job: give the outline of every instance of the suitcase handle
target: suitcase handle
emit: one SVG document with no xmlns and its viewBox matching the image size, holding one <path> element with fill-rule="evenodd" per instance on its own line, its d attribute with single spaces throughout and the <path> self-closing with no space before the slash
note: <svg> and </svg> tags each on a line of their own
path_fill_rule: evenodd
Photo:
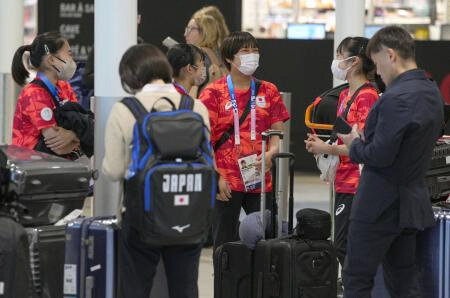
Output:
<svg viewBox="0 0 450 298">
<path fill-rule="evenodd" d="M 261 179 L 261 198 L 260 207 L 261 219 L 263 228 L 266 226 L 266 222 L 264 214 L 266 209 L 266 183 L 265 185 L 266 177 L 266 165 L 265 154 L 267 150 L 267 140 L 272 136 L 279 136 L 279 150 L 282 150 L 283 146 L 283 132 L 279 130 L 267 130 L 262 133 L 262 138 L 261 171 L 260 175 Z M 275 214 L 275 208 L 272 208 L 272 218 L 276 218 Z M 273 207 L 277 206 L 276 205 L 275 197 L 273 198 Z M 263 233 L 263 239 L 265 239 L 265 233 Z M 272 219 L 272 228 L 274 223 Z M 274 229 L 272 233 L 275 233 Z"/>
<path fill-rule="evenodd" d="M 262 137 L 263 141 L 264 141 L 273 136 L 277 136 L 281 138 L 279 139 L 283 139 L 283 132 L 280 130 L 267 130 L 262 133 Z"/>
<path fill-rule="evenodd" d="M 277 180 L 276 169 L 276 160 L 283 159 L 289 159 L 289 187 L 288 210 L 288 234 L 292 234 L 293 230 L 293 224 L 294 202 L 294 173 L 295 155 L 286 151 L 285 153 L 277 153 L 273 155 L 271 159 L 272 161 L 272 193 L 274 201 L 274 205 L 276 205 L 276 188 L 277 190 L 276 184 Z M 275 222 L 275 217 L 273 214 L 272 219 L 272 227 L 274 232 L 276 227 Z"/>
</svg>

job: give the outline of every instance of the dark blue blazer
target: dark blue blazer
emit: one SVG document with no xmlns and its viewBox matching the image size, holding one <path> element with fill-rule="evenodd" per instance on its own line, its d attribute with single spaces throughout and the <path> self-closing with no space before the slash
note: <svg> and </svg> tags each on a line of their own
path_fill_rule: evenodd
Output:
<svg viewBox="0 0 450 298">
<path fill-rule="evenodd" d="M 357 139 L 352 142 L 350 149 L 350 157 L 353 162 L 364 164 L 355 200 L 352 207 L 351 219 L 374 223 L 387 208 L 399 206 L 399 225 L 403 228 L 414 228 L 421 229 L 434 225 L 434 217 L 429 196 L 424 177 L 429 166 L 434 145 L 440 134 L 444 119 L 443 100 L 435 83 L 427 78 L 424 71 L 416 69 L 401 74 L 391 83 L 386 91 L 373 106 L 366 121 L 364 133 L 366 140 Z"/>
</svg>

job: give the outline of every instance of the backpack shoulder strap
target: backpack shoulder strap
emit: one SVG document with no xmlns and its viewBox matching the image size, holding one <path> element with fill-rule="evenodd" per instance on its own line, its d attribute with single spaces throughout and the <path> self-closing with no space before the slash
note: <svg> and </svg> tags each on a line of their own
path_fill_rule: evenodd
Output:
<svg viewBox="0 0 450 298">
<path fill-rule="evenodd" d="M 121 100 L 121 101 L 131 112 L 135 118 L 138 122 L 147 114 L 148 114 L 148 111 L 138 99 L 134 97 L 126 97 Z"/>
<path fill-rule="evenodd" d="M 345 110 L 343 114 L 342 115 L 345 120 L 346 120 L 351 106 L 357 97 L 359 93 L 362 89 L 371 87 L 372 85 L 369 83 L 365 83 L 359 87 L 354 93 L 351 98 L 348 102 Z"/>
<path fill-rule="evenodd" d="M 181 97 L 180 106 L 179 104 L 179 109 L 182 109 L 193 110 L 194 106 L 194 101 L 189 95 L 183 94 Z"/>
</svg>

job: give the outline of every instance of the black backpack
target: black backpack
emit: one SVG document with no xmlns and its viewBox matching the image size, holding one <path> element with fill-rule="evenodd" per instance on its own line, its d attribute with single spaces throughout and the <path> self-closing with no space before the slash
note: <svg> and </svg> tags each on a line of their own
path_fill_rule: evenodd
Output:
<svg viewBox="0 0 450 298">
<path fill-rule="evenodd" d="M 208 132 L 201 116 L 193 111 L 194 101 L 188 96 L 182 96 L 179 109 L 176 109 L 175 105 L 169 98 L 163 97 L 157 101 L 164 100 L 172 106 L 172 111 L 159 112 L 153 107 L 149 113 L 137 98 L 124 98 L 121 102 L 130 109 L 136 119 L 133 135 L 131 163 L 129 167 L 125 184 L 125 198 L 124 203 L 126 210 L 124 217 L 139 233 L 143 242 L 154 245 L 168 245 L 197 244 L 205 241 L 210 227 L 211 217 L 216 195 L 216 174 L 213 164 L 211 145 L 207 137 Z"/>
</svg>

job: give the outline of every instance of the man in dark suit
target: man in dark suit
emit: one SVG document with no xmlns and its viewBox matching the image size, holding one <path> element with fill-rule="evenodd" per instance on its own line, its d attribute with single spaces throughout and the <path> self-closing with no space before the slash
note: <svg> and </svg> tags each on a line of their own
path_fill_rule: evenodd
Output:
<svg viewBox="0 0 450 298">
<path fill-rule="evenodd" d="M 427 78 L 424 71 L 417 68 L 415 60 L 415 42 L 407 31 L 397 26 L 389 26 L 378 31 L 370 41 L 367 48 L 368 54 L 377 66 L 377 72 L 387 86 L 386 92 L 373 106 L 366 122 L 365 130 L 360 137 L 356 126 L 349 135 L 339 135 L 350 150 L 350 157 L 353 162 L 364 165 L 350 219 L 347 253 L 344 268 L 344 293 L 346 298 L 369 298 L 378 265 L 382 263 L 387 287 L 392 297 L 421 297 L 415 265 L 416 231 L 435 225 L 434 217 L 424 177 L 430 162 L 434 145 L 440 134 L 443 122 L 443 100 L 435 83 Z"/>
</svg>

